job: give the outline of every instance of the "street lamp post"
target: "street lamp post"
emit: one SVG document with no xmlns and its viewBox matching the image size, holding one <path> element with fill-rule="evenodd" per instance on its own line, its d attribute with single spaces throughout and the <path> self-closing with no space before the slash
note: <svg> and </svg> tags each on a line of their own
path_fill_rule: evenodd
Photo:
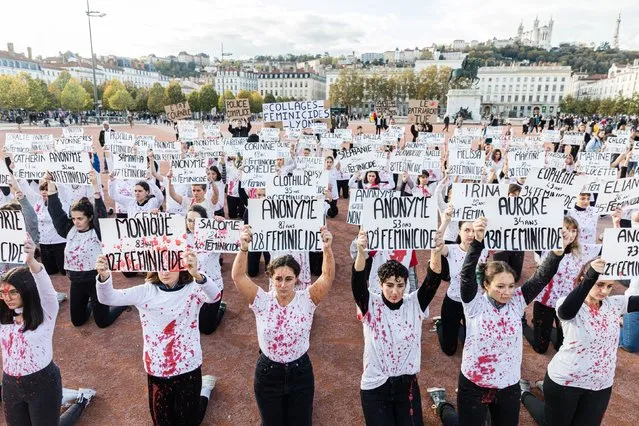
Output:
<svg viewBox="0 0 639 426">
<path fill-rule="evenodd" d="M 101 13 L 97 11 L 91 11 L 89 5 L 89 0 L 87 0 L 87 7 L 86 14 L 88 18 L 89 31 L 90 39 L 90 43 L 92 63 L 93 89 L 94 101 L 94 107 L 96 119 L 96 124 L 99 124 L 99 103 L 97 91 L 96 66 L 95 55 L 94 55 L 92 39 L 91 17 L 103 17 L 107 15 L 105 13 Z"/>
<path fill-rule="evenodd" d="M 223 45 L 223 41 L 221 44 L 221 61 L 220 65 L 222 68 L 222 64 L 225 56 L 232 56 L 232 53 L 224 53 Z M 224 75 L 222 75 L 222 97 L 224 100 L 225 101 L 226 100 L 224 96 L 225 94 L 225 84 Z"/>
</svg>

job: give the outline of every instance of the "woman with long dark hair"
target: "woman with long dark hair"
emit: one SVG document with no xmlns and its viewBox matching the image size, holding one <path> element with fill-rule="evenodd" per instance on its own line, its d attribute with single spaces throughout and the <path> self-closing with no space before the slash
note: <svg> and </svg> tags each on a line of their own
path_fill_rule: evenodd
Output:
<svg viewBox="0 0 639 426">
<path fill-rule="evenodd" d="M 266 292 L 252 281 L 247 274 L 247 255 L 252 236 L 249 225 L 244 225 L 241 234 L 241 248 L 235 259 L 232 270 L 232 277 L 237 288 L 248 302 L 255 315 L 260 353 L 255 372 L 254 390 L 263 426 L 294 426 L 311 424 L 314 390 L 314 378 L 312 365 L 307 353 L 310 345 L 310 334 L 313 317 L 316 307 L 327 294 L 333 282 L 335 271 L 335 265 L 332 249 L 332 235 L 324 226 L 321 230 L 324 257 L 321 276 L 309 287 L 302 291 L 294 291 L 300 270 L 299 264 L 290 256 L 282 256 L 271 261 L 266 271 L 273 284 L 273 290 Z"/>
<path fill-rule="evenodd" d="M 145 284 L 125 289 L 114 290 L 112 276 L 105 256 L 99 256 L 96 263 L 98 275 L 96 282 L 98 299 L 105 304 L 117 306 L 136 306 L 139 312 L 142 328 L 144 351 L 143 359 L 147 377 L 150 412 L 154 425 L 164 426 L 179 425 L 199 425 L 203 420 L 210 396 L 216 380 L 213 376 L 201 376 L 202 354 L 198 325 L 200 309 L 204 303 L 213 303 L 220 298 L 221 288 L 220 283 L 209 279 L 198 270 L 198 261 L 195 252 L 187 249 L 185 256 L 187 270 L 148 273 Z"/>
</svg>

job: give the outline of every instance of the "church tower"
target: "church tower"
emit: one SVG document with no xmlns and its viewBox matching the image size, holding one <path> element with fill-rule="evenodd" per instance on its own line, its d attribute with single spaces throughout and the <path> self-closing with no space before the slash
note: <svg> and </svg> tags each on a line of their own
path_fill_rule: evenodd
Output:
<svg viewBox="0 0 639 426">
<path fill-rule="evenodd" d="M 619 37 L 621 18 L 621 13 L 619 13 L 616 23 L 616 27 L 615 32 L 613 38 L 612 48 L 614 49 L 618 49 L 619 47 Z"/>
<path fill-rule="evenodd" d="M 539 20 L 537 15 L 534 21 L 533 28 L 532 41 L 534 46 L 538 46 L 539 44 L 540 39 Z"/>
</svg>

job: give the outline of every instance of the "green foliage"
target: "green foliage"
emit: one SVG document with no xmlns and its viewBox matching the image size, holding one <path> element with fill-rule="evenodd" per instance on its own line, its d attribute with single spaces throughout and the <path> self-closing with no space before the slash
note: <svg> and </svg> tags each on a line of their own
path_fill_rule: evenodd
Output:
<svg viewBox="0 0 639 426">
<path fill-rule="evenodd" d="M 164 112 L 164 106 L 168 104 L 166 95 L 165 90 L 159 83 L 155 83 L 151 88 L 149 92 L 147 105 L 147 109 L 152 113 L 159 114 Z"/>
<path fill-rule="evenodd" d="M 129 92 L 125 89 L 120 89 L 109 97 L 109 102 L 111 110 L 122 111 L 133 109 L 135 106 L 135 101 Z"/>
<path fill-rule="evenodd" d="M 68 81 L 72 78 L 69 72 L 65 70 L 61 72 L 55 80 L 48 86 L 48 90 L 52 95 L 54 99 L 55 107 L 60 107 L 60 96 Z"/>
<path fill-rule="evenodd" d="M 613 116 L 619 114 L 635 115 L 639 113 L 639 93 L 635 93 L 632 97 L 626 98 L 619 96 L 615 98 L 609 98 L 600 100 L 587 98 L 578 100 L 571 96 L 564 97 L 559 105 L 560 109 L 562 113 L 571 113 L 583 115 L 592 115 L 597 114 L 605 116 Z"/>
<path fill-rule="evenodd" d="M 218 106 L 219 95 L 211 84 L 207 84 L 202 86 L 200 90 L 200 106 L 202 111 L 209 113 L 213 108 Z"/>
<path fill-rule="evenodd" d="M 122 110 L 115 108 L 111 105 L 111 97 L 116 93 L 120 91 L 126 91 L 126 88 L 124 84 L 118 80 L 113 79 L 106 83 L 104 91 L 102 98 L 102 108 L 109 110 Z"/>
<path fill-rule="evenodd" d="M 226 99 L 230 100 L 235 99 L 234 95 L 230 90 L 226 90 L 223 95 L 224 96 L 219 97 L 218 104 L 218 111 L 223 111 L 225 108 L 225 101 Z"/>
<path fill-rule="evenodd" d="M 263 108 L 262 108 L 264 101 L 264 100 L 258 91 L 252 91 L 249 98 L 249 103 L 251 112 L 255 114 L 260 113 L 262 112 Z"/>
<path fill-rule="evenodd" d="M 167 104 L 170 105 L 179 103 L 184 102 L 186 98 L 178 81 L 174 80 L 169 83 L 166 89 Z"/>
<path fill-rule="evenodd" d="M 201 111 L 200 96 L 199 92 L 195 91 L 192 91 L 188 96 L 188 101 L 191 111 L 196 112 L 197 110 L 197 112 Z"/>
<path fill-rule="evenodd" d="M 267 93 L 264 97 L 263 103 L 275 103 L 276 101 L 276 100 L 275 96 L 271 93 Z"/>
<path fill-rule="evenodd" d="M 33 79 L 28 77 L 29 108 L 38 112 L 43 112 L 49 110 L 53 105 L 53 97 L 48 91 L 47 84 L 43 81 L 39 79 Z"/>
<path fill-rule="evenodd" d="M 137 95 L 135 98 L 135 105 L 132 109 L 140 112 L 147 111 L 147 108 L 149 96 L 149 90 L 145 88 L 140 88 L 137 93 Z"/>
<path fill-rule="evenodd" d="M 75 79 L 71 78 L 66 84 L 60 95 L 61 107 L 66 110 L 73 111 L 85 110 L 87 103 L 91 102 L 88 94 L 82 85 Z"/>
<path fill-rule="evenodd" d="M 169 77 L 180 78 L 197 76 L 199 73 L 194 70 L 196 66 L 194 62 L 189 63 L 171 62 L 160 62 L 155 64 L 155 67 L 158 72 Z"/>
</svg>

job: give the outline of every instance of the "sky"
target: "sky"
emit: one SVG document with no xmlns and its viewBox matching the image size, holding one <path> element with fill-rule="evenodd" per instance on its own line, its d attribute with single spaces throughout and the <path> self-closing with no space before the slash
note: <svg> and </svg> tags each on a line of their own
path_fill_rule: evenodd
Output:
<svg viewBox="0 0 639 426">
<path fill-rule="evenodd" d="M 273 0 L 189 0 L 144 2 L 139 0 L 91 0 L 90 9 L 106 13 L 106 17 L 91 19 L 95 54 L 137 57 L 153 53 L 158 56 L 177 55 L 181 50 L 194 54 L 202 52 L 219 58 L 222 42 L 225 51 L 233 54 L 230 58 L 245 59 L 256 55 L 303 54 L 328 53 L 332 55 L 372 52 L 430 46 L 434 43 L 449 43 L 456 39 L 485 41 L 489 39 L 514 37 L 522 20 L 526 30 L 531 29 L 536 15 L 543 26 L 552 16 L 554 20 L 552 44 L 557 45 L 562 42 L 612 42 L 618 12 L 622 14 L 620 48 L 639 50 L 639 28 L 630 20 L 639 16 L 639 0 L 617 0 L 614 5 L 590 0 L 539 0 L 535 2 L 516 0 L 454 0 L 445 2 L 440 0 L 348 0 L 297 1 Z M 90 58 L 90 49 L 86 0 L 66 0 L 56 3 L 49 0 L 31 0 L 27 3 L 12 1 L 3 5 L 3 21 L 0 27 L 0 50 L 6 50 L 6 42 L 13 42 L 16 52 L 26 52 L 28 45 L 32 48 L 34 56 L 53 56 L 68 50 Z"/>
</svg>

